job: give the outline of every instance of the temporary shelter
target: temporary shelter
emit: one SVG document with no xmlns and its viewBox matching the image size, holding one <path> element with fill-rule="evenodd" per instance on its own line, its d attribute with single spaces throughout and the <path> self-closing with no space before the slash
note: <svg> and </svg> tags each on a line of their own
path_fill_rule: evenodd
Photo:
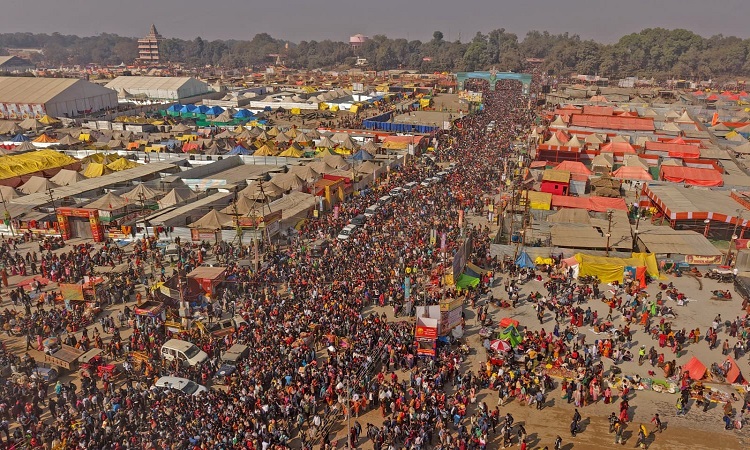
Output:
<svg viewBox="0 0 750 450">
<path fill-rule="evenodd" d="M 130 169 L 138 166 L 138 163 L 123 157 L 121 157 L 106 166 L 106 167 L 115 172 Z"/>
<path fill-rule="evenodd" d="M 574 256 L 579 263 L 581 277 L 589 275 L 597 276 L 602 283 L 609 283 L 615 281 L 622 283 L 624 278 L 624 273 L 627 268 L 636 268 L 636 279 L 642 281 L 642 285 L 645 285 L 645 275 L 647 274 L 655 278 L 659 277 L 658 268 L 654 254 L 635 253 L 629 258 L 603 257 L 578 253 Z"/>
<path fill-rule="evenodd" d="M 135 188 L 123 194 L 122 193 L 122 197 L 131 202 L 136 202 L 142 200 L 150 200 L 155 198 L 162 194 L 162 192 L 157 190 L 152 189 L 148 187 L 142 183 L 139 183 Z"/>
<path fill-rule="evenodd" d="M 112 211 L 116 210 L 121 209 L 127 206 L 130 202 L 126 199 L 110 192 L 96 200 L 86 205 L 86 208 L 96 209 L 106 211 Z"/>
<path fill-rule="evenodd" d="M 736 362 L 732 356 L 728 356 L 724 363 L 721 365 L 727 369 L 726 380 L 728 383 L 739 384 L 739 383 L 746 384 L 744 378 L 741 373 L 740 369 Z"/>
<path fill-rule="evenodd" d="M 498 339 L 504 340 L 511 344 L 512 347 L 517 347 L 523 340 L 522 336 L 514 325 L 510 325 L 501 331 L 498 335 Z"/>
<path fill-rule="evenodd" d="M 189 188 L 185 187 L 186 188 L 174 188 L 161 199 L 157 202 L 160 208 L 164 208 L 184 203 L 191 199 L 195 197 L 195 193 Z"/>
<path fill-rule="evenodd" d="M 75 183 L 82 180 L 87 178 L 75 170 L 62 169 L 54 176 L 49 180 L 58 185 L 63 186 L 67 186 Z"/>
<path fill-rule="evenodd" d="M 17 189 L 24 194 L 29 194 L 43 192 L 47 191 L 50 189 L 54 189 L 59 186 L 48 179 L 43 177 L 37 176 L 33 176 Z"/>
<path fill-rule="evenodd" d="M 693 356 L 689 362 L 683 366 L 683 371 L 689 374 L 690 378 L 696 381 L 699 381 L 705 378 L 707 373 L 707 368 L 697 357 Z"/>
<path fill-rule="evenodd" d="M 320 178 L 320 174 L 311 167 L 309 163 L 305 165 L 297 166 L 289 166 L 289 172 L 294 173 L 302 179 L 308 182 L 314 181 Z"/>
<path fill-rule="evenodd" d="M 708 169 L 691 167 L 675 166 L 668 166 L 662 165 L 660 168 L 660 178 L 664 180 L 676 183 L 684 183 L 690 185 L 703 186 L 710 187 L 723 185 L 723 178 L 720 172 L 713 169 Z"/>
<path fill-rule="evenodd" d="M 23 152 L 36 151 L 37 149 L 35 145 L 30 142 L 32 141 L 24 141 L 13 149 L 16 152 Z"/>
<path fill-rule="evenodd" d="M 652 181 L 653 179 L 649 172 L 641 167 L 626 166 L 622 166 L 611 175 L 615 178 L 630 180 L 637 180 Z"/>
<path fill-rule="evenodd" d="M 517 267 L 524 268 L 534 268 L 535 266 L 531 258 L 525 250 L 523 250 L 516 259 L 515 263 Z"/>
<path fill-rule="evenodd" d="M 112 169 L 108 168 L 105 164 L 93 162 L 88 164 L 83 172 L 83 175 L 88 178 L 94 178 L 113 173 Z"/>
<path fill-rule="evenodd" d="M 211 230 L 218 230 L 226 226 L 231 226 L 233 223 L 233 217 L 230 215 L 222 213 L 214 209 L 213 209 L 202 217 L 188 226 L 192 228 Z"/>
<path fill-rule="evenodd" d="M 17 190 L 10 186 L 2 185 L 0 185 L 0 195 L 2 196 L 2 200 L 4 201 L 18 197 L 19 197 L 19 194 Z"/>
</svg>

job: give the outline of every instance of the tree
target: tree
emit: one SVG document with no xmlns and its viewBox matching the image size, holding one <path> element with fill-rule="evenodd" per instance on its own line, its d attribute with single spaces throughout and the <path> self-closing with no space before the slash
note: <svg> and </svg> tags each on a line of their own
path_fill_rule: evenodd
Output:
<svg viewBox="0 0 750 450">
<path fill-rule="evenodd" d="M 433 33 L 433 42 L 437 44 L 441 43 L 443 40 L 444 36 L 442 32 L 440 31 L 436 31 L 434 32 Z"/>
</svg>

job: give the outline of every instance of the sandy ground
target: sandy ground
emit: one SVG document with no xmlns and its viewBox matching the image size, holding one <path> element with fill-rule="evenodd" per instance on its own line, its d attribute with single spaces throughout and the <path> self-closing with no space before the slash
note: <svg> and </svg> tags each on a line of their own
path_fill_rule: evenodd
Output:
<svg viewBox="0 0 750 450">
<path fill-rule="evenodd" d="M 705 413 L 692 407 L 685 417 L 675 417 L 676 395 L 649 391 L 637 391 L 630 401 L 632 422 L 626 431 L 626 447 L 634 445 L 639 422 L 650 426 L 651 417 L 658 411 L 666 428 L 662 434 L 651 435 L 649 447 L 655 449 L 689 448 L 694 449 L 733 449 L 750 448 L 750 431 L 723 431 L 722 409 L 715 404 Z M 562 436 L 566 449 L 591 449 L 614 448 L 614 437 L 608 433 L 607 415 L 617 410 L 617 401 L 610 405 L 597 404 L 581 408 L 583 431 L 572 439 L 567 429 L 574 408 L 561 399 L 559 389 L 548 394 L 548 403 L 542 411 L 513 402 L 501 408 L 501 413 L 511 412 L 518 423 L 523 421 L 529 434 L 530 448 L 551 447 L 556 435 Z M 674 306 L 678 316 L 673 322 L 676 327 L 690 329 L 697 327 L 704 333 L 716 315 L 721 314 L 723 320 L 732 319 L 741 314 L 739 295 L 735 295 L 733 301 L 719 302 L 709 299 L 711 290 L 732 288 L 732 284 L 722 284 L 703 278 L 701 283 L 690 277 L 670 278 L 666 281 L 671 281 L 691 299 L 687 306 L 681 307 Z M 520 321 L 521 325 L 535 330 L 543 327 L 550 332 L 554 326 L 554 317 L 547 312 L 544 325 L 540 325 L 530 304 L 523 302 L 515 309 L 489 308 L 494 322 L 504 317 L 511 317 Z M 485 353 L 478 334 L 474 311 L 466 309 L 467 324 L 466 338 L 472 349 L 464 368 L 476 370 L 485 362 Z M 687 345 L 677 362 L 684 365 L 692 356 L 697 356 L 706 366 L 724 360 L 720 348 L 709 350 L 707 342 Z M 648 377 L 649 363 L 639 367 L 636 362 L 620 364 L 624 374 Z M 634 354 L 642 343 L 648 347 L 658 344 L 636 326 L 632 346 Z M 367 423 L 383 424 L 378 411 L 370 411 L 357 419 L 365 429 Z M 4 336 L 3 340 L 10 349 L 21 354 L 26 350 L 22 338 L 8 338 Z M 481 392 L 479 400 L 487 403 L 492 409 L 497 403 L 497 392 L 488 390 Z M 522 293 L 536 291 L 545 292 L 540 282 L 532 281 L 523 286 Z M 609 309 L 603 302 L 588 304 L 604 318 Z M 745 356 L 738 361 L 744 375 L 750 374 L 749 358 Z M 345 421 L 341 421 L 334 439 L 339 439 L 343 448 Z M 1 308 L 14 308 L 8 299 L 7 289 L 3 289 Z M 581 327 L 580 332 L 585 333 L 587 342 L 592 342 L 598 337 L 592 332 Z M 503 298 L 502 279 L 493 290 L 495 297 Z M 364 437 L 358 448 L 370 449 L 373 445 Z M 732 386 L 717 384 L 709 385 L 732 393 Z M 105 315 L 115 314 L 123 305 L 106 309 Z M 659 288 L 656 283 L 648 287 L 649 294 L 655 295 Z M 500 448 L 496 435 L 487 448 Z M 37 244 L 25 244 L 18 249 L 24 253 Z M 9 277 L 11 286 L 27 277 Z M 470 221 L 485 224 L 484 219 L 471 216 Z M 42 355 L 32 349 L 31 354 L 41 361 Z M 719 335 L 721 340 L 729 336 L 722 330 Z M 614 318 L 616 324 L 623 323 L 617 314 Z M 667 351 L 666 358 L 672 359 L 671 351 Z M 392 313 L 391 308 L 385 308 L 386 315 Z M 611 361 L 605 361 L 605 369 L 611 365 Z M 657 379 L 663 374 L 657 367 Z M 72 374 L 64 374 L 66 380 Z M 400 376 L 409 376 L 403 371 Z M 51 284 L 47 289 L 57 287 Z M 379 313 L 384 310 L 374 308 Z"/>
</svg>

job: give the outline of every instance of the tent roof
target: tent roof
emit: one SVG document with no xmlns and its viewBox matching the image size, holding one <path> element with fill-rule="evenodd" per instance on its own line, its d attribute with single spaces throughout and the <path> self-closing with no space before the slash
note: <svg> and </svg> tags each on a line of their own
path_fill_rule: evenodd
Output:
<svg viewBox="0 0 750 450">
<path fill-rule="evenodd" d="M 107 211 L 111 211 L 123 208 L 130 203 L 128 200 L 110 192 L 96 200 L 86 205 L 87 208 L 97 209 Z"/>
<path fill-rule="evenodd" d="M 546 220 L 551 223 L 570 223 L 591 225 L 591 219 L 587 210 L 581 209 L 561 208 L 560 210 L 548 216 Z"/>
<path fill-rule="evenodd" d="M 129 201 L 134 202 L 140 201 L 141 197 L 145 200 L 149 200 L 154 198 L 162 194 L 162 192 L 157 190 L 152 189 L 148 187 L 142 183 L 139 183 L 135 188 L 123 194 L 122 193 L 122 197 Z"/>
<path fill-rule="evenodd" d="M 614 163 L 612 156 L 609 154 L 600 154 L 596 155 L 592 161 L 592 167 L 603 167 L 612 168 Z"/>
<path fill-rule="evenodd" d="M 87 178 L 75 170 L 65 169 L 61 169 L 56 175 L 50 178 L 50 181 L 58 185 L 62 186 L 66 186 L 78 182 Z"/>
<path fill-rule="evenodd" d="M 566 171 L 572 174 L 577 174 L 584 175 L 588 176 L 594 173 L 586 167 L 583 163 L 574 161 L 564 161 L 554 168 L 558 171 Z"/>
<path fill-rule="evenodd" d="M 195 193 L 189 188 L 185 187 L 186 188 L 174 188 L 161 199 L 158 202 L 160 208 L 164 208 L 186 202 L 187 201 L 195 197 Z"/>
<path fill-rule="evenodd" d="M 699 380 L 703 379 L 706 375 L 706 367 L 697 357 L 693 356 L 689 362 L 683 366 L 683 371 L 687 372 L 693 380 Z"/>
<path fill-rule="evenodd" d="M 190 228 L 195 228 L 213 230 L 218 230 L 226 226 L 231 226 L 233 223 L 233 217 L 227 214 L 225 214 L 214 209 L 212 209 L 204 216 L 189 225 Z"/>
<path fill-rule="evenodd" d="M 32 176 L 22 185 L 17 190 L 25 194 L 29 194 L 48 191 L 49 189 L 53 189 L 59 186 L 48 179 L 43 177 L 37 176 Z"/>
<path fill-rule="evenodd" d="M 613 172 L 612 177 L 629 180 L 639 180 L 652 181 L 653 178 L 648 171 L 641 167 L 635 166 L 623 166 Z"/>
</svg>

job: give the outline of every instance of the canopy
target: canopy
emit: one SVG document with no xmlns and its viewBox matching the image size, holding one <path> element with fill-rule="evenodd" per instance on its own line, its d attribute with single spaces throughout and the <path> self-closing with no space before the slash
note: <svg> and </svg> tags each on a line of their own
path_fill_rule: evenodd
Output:
<svg viewBox="0 0 750 450">
<path fill-rule="evenodd" d="M 653 179 L 649 172 L 641 167 L 631 166 L 622 166 L 611 175 L 615 178 L 630 180 L 637 180 L 652 181 Z"/>
<path fill-rule="evenodd" d="M 56 124 L 61 123 L 61 121 L 57 119 L 45 114 L 44 116 L 39 119 L 39 122 L 46 125 L 52 125 Z"/>
<path fill-rule="evenodd" d="M 11 143 L 12 142 L 18 143 L 28 141 L 31 139 L 29 137 L 21 133 L 18 133 L 11 139 Z"/>
<path fill-rule="evenodd" d="M 309 164 L 299 166 L 289 166 L 289 172 L 294 173 L 305 181 L 310 182 L 320 178 L 319 173 Z"/>
<path fill-rule="evenodd" d="M 48 179 L 43 177 L 37 176 L 32 176 L 29 180 L 18 188 L 18 192 L 19 191 L 25 194 L 29 194 L 43 192 L 44 192 L 55 188 L 59 186 Z"/>
<path fill-rule="evenodd" d="M 227 214 L 222 213 L 213 209 L 196 221 L 190 224 L 189 227 L 194 228 L 212 230 L 218 230 L 225 226 L 231 226 L 233 223 L 233 217 Z"/>
<path fill-rule="evenodd" d="M 655 278 L 659 277 L 657 265 L 654 254 L 634 253 L 631 258 L 603 257 L 578 253 L 574 256 L 579 263 L 580 269 L 580 276 L 585 276 L 590 275 L 597 276 L 602 283 L 609 283 L 615 281 L 622 283 L 624 278 L 624 272 L 627 267 L 645 267 L 649 275 Z"/>
<path fill-rule="evenodd" d="M 253 113 L 250 111 L 246 109 L 240 109 L 234 114 L 234 118 L 244 119 L 253 117 Z"/>
<path fill-rule="evenodd" d="M 278 156 L 283 157 L 300 158 L 304 155 L 303 151 L 291 146 L 288 149 L 280 153 Z"/>
<path fill-rule="evenodd" d="M 250 155 L 254 153 L 247 149 L 243 146 L 238 144 L 232 150 L 227 153 L 229 155 Z"/>
<path fill-rule="evenodd" d="M 19 126 L 24 129 L 29 130 L 36 130 L 40 128 L 44 128 L 46 125 L 33 118 L 28 118 L 19 123 Z"/>
<path fill-rule="evenodd" d="M 51 181 L 56 184 L 61 186 L 65 186 L 70 185 L 87 178 L 75 170 L 61 169 L 56 175 L 50 178 L 50 182 Z"/>
<path fill-rule="evenodd" d="M 683 366 L 683 371 L 688 373 L 691 379 L 698 381 L 703 379 L 706 375 L 707 371 L 706 367 L 697 357 L 693 356 L 689 362 Z"/>
<path fill-rule="evenodd" d="M 211 107 L 205 111 L 205 114 L 208 115 L 217 116 L 224 112 L 223 108 L 219 106 L 213 106 Z"/>
<path fill-rule="evenodd" d="M 516 327 L 511 325 L 501 331 L 498 336 L 500 340 L 504 340 L 511 344 L 512 347 L 517 347 L 523 340 L 522 336 L 518 331 Z"/>
<path fill-rule="evenodd" d="M 375 159 L 373 155 L 372 155 L 363 148 L 359 148 L 361 149 L 351 156 L 351 159 L 358 161 L 362 161 Z"/>
<path fill-rule="evenodd" d="M 33 140 L 33 142 L 42 143 L 56 143 L 57 141 L 58 140 L 52 138 L 45 133 L 43 133 Z"/>
<path fill-rule="evenodd" d="M 479 278 L 473 277 L 464 273 L 459 276 L 455 283 L 456 287 L 460 289 L 467 289 L 470 287 L 475 287 L 479 284 L 480 280 Z"/>
<path fill-rule="evenodd" d="M 584 175 L 588 176 L 594 173 L 586 167 L 583 163 L 575 161 L 564 161 L 555 167 L 555 170 L 559 170 L 566 171 L 572 173 Z"/>
<path fill-rule="evenodd" d="M 3 201 L 19 197 L 19 193 L 13 187 L 4 185 L 0 185 L 0 194 L 2 198 Z"/>
<path fill-rule="evenodd" d="M 707 169 L 690 167 L 676 166 L 668 166 L 662 165 L 660 169 L 662 179 L 672 182 L 700 186 L 723 186 L 723 179 L 721 173 L 713 169 Z"/>
<path fill-rule="evenodd" d="M 87 208 L 96 209 L 106 211 L 112 211 L 123 208 L 129 204 L 130 202 L 126 199 L 110 192 L 96 200 L 86 205 Z"/>
</svg>

